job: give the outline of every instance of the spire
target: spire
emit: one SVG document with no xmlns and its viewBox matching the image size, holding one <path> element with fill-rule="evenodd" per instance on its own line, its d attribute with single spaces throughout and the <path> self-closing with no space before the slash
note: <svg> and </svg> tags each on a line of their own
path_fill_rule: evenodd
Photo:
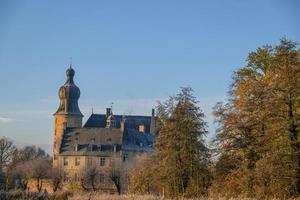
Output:
<svg viewBox="0 0 300 200">
<path fill-rule="evenodd" d="M 72 64 L 70 64 L 68 69 L 66 71 L 67 79 L 66 83 L 72 83 L 73 84 L 74 83 L 73 78 L 75 74 L 75 70 L 72 68 Z"/>
<path fill-rule="evenodd" d="M 75 70 L 72 68 L 72 64 L 70 64 L 66 71 L 66 73 L 67 79 L 65 83 L 59 90 L 60 105 L 56 113 L 57 114 L 61 113 L 62 114 L 69 114 L 82 115 L 82 113 L 80 111 L 78 104 L 78 100 L 80 96 L 80 91 L 78 87 L 75 84 L 73 80 L 75 74 Z"/>
</svg>

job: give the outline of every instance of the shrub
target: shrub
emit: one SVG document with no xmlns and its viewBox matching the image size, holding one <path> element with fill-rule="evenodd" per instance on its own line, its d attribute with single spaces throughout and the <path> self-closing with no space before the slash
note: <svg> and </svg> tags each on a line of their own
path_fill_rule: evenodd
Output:
<svg viewBox="0 0 300 200">
<path fill-rule="evenodd" d="M 0 193 L 0 199 L 3 200 L 12 200 L 12 197 L 11 199 L 9 193 L 6 192 L 1 190 Z"/>
<path fill-rule="evenodd" d="M 53 195 L 49 198 L 52 200 L 68 200 L 71 195 L 72 197 L 72 193 L 68 191 L 61 191 L 53 193 Z"/>
</svg>

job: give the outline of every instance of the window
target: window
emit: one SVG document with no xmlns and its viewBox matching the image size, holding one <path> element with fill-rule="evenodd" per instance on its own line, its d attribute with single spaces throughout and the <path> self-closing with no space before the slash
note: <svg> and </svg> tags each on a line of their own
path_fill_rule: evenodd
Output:
<svg viewBox="0 0 300 200">
<path fill-rule="evenodd" d="M 106 158 L 102 157 L 100 159 L 100 166 L 105 166 L 105 159 Z"/>
<path fill-rule="evenodd" d="M 69 180 L 67 172 L 64 172 L 63 176 L 64 174 L 63 178 L 64 182 L 67 182 Z"/>
<path fill-rule="evenodd" d="M 75 157 L 75 166 L 79 166 L 80 164 L 80 157 Z"/>
<path fill-rule="evenodd" d="M 77 173 L 75 173 L 74 175 L 74 179 L 77 183 L 79 181 L 79 177 Z"/>
<path fill-rule="evenodd" d="M 129 161 L 128 160 L 128 154 L 124 153 L 126 154 L 123 154 L 123 162 Z"/>
<path fill-rule="evenodd" d="M 104 174 L 100 173 L 100 175 L 99 179 L 100 183 L 104 183 L 105 179 Z"/>
<path fill-rule="evenodd" d="M 63 161 L 64 166 L 67 166 L 68 164 L 68 159 L 69 158 L 65 157 L 64 156 Z"/>
<path fill-rule="evenodd" d="M 92 166 L 92 158 L 88 158 L 88 166 Z"/>
<path fill-rule="evenodd" d="M 144 124 L 140 124 L 139 127 L 139 132 L 141 133 L 145 133 L 145 128 Z"/>
</svg>

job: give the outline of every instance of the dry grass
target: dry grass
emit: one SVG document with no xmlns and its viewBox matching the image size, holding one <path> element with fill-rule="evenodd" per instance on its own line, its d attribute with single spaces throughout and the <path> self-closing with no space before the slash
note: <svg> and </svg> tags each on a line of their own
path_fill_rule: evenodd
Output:
<svg viewBox="0 0 300 200">
<path fill-rule="evenodd" d="M 106 194 L 88 193 L 78 193 L 80 194 L 76 194 L 71 197 L 70 200 L 163 200 L 163 198 L 161 197 L 157 197 L 149 195 L 145 195 L 141 196 L 137 195 L 112 195 Z"/>
<path fill-rule="evenodd" d="M 143 196 L 135 195 L 113 195 L 94 193 L 79 193 L 74 195 L 68 200 L 172 200 L 170 199 L 166 199 L 166 198 L 148 195 L 141 195 Z M 221 198 L 223 197 L 217 198 L 211 198 L 203 197 L 201 198 L 194 198 L 190 199 L 182 198 L 177 198 L 177 200 L 253 200 L 255 199 L 245 198 Z M 295 200 L 300 200 L 300 198 L 296 199 L 292 199 Z"/>
</svg>

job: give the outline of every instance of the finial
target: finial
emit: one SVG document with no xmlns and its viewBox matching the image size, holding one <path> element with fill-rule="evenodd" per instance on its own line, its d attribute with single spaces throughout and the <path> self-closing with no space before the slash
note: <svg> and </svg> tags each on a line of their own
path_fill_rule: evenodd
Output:
<svg viewBox="0 0 300 200">
<path fill-rule="evenodd" d="M 72 69 L 72 57 L 70 57 L 70 61 L 69 68 Z"/>
<path fill-rule="evenodd" d="M 92 115 L 93 113 L 93 106 L 92 108 Z"/>
<path fill-rule="evenodd" d="M 112 114 L 113 106 L 114 102 L 111 102 L 111 112 Z"/>
</svg>

